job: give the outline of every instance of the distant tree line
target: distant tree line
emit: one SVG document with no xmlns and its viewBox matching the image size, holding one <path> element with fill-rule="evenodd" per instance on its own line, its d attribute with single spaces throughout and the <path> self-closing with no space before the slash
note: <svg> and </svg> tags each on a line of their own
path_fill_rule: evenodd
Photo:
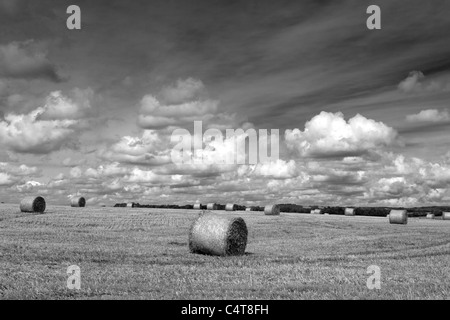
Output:
<svg viewBox="0 0 450 320">
<path fill-rule="evenodd" d="M 450 211 L 450 207 L 444 206 L 433 206 L 429 207 L 418 207 L 410 208 L 396 207 L 398 208 L 390 207 L 354 207 L 355 211 L 353 212 L 358 216 L 372 216 L 383 217 L 387 216 L 392 209 L 402 210 L 405 209 L 410 217 L 425 217 L 428 213 L 432 213 L 436 216 L 442 216 L 442 212 Z M 321 209 L 323 213 L 327 213 L 331 215 L 345 215 L 345 207 L 321 207 L 317 205 L 303 207 L 302 205 L 294 204 L 279 204 L 281 212 L 298 213 L 309 213 L 315 209 Z M 148 208 L 171 209 L 193 209 L 193 204 L 183 205 L 143 205 L 133 202 L 132 205 L 133 208 Z M 247 208 L 249 208 L 253 211 L 264 211 L 264 207 L 260 206 L 252 206 L 248 207 L 241 205 L 236 205 L 236 211 L 243 211 Z M 127 207 L 127 203 L 118 203 L 113 206 L 116 207 Z M 226 204 L 217 204 L 219 210 L 225 210 Z M 204 210 L 208 209 L 206 204 L 201 206 L 201 209 Z"/>
</svg>

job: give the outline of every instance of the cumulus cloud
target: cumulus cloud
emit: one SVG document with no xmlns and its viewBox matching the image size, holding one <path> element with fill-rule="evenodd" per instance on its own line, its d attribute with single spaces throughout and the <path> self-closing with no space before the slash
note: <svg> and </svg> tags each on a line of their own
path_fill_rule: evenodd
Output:
<svg viewBox="0 0 450 320">
<path fill-rule="evenodd" d="M 61 81 L 62 79 L 58 73 L 56 66 L 49 61 L 47 57 L 47 53 L 43 50 L 42 45 L 31 40 L 27 41 L 21 42 L 14 42 L 4 45 L 0 45 L 0 76 L 8 78 L 39 79 L 37 78 L 46 79 L 55 82 Z"/>
<path fill-rule="evenodd" d="M 297 151 L 301 156 L 320 157 L 341 157 L 362 155 L 373 149 L 393 145 L 396 141 L 397 133 L 394 129 L 387 126 L 381 122 L 374 121 L 358 114 L 352 118 L 347 122 L 341 112 L 335 113 L 322 112 L 305 124 L 305 130 L 301 131 L 300 129 L 286 130 L 285 135 L 285 140 L 289 149 Z"/>
<path fill-rule="evenodd" d="M 94 111 L 91 105 L 94 95 L 93 89 L 88 89 L 84 90 L 76 88 L 69 93 L 73 98 L 63 95 L 61 91 L 55 91 L 50 93 L 45 102 L 44 111 L 39 118 L 44 120 L 80 119 L 90 115 Z"/>
<path fill-rule="evenodd" d="M 77 99 L 73 100 L 62 95 L 59 91 L 53 92 L 48 96 L 44 105 L 26 114 L 17 114 L 11 113 L 6 115 L 3 120 L 0 120 L 0 141 L 11 150 L 16 152 L 23 153 L 45 154 L 60 149 L 70 141 L 76 138 L 72 135 L 82 128 L 83 122 L 79 119 L 85 116 L 91 108 L 89 100 L 92 94 L 91 90 L 82 91 L 76 88 L 73 92 Z"/>
<path fill-rule="evenodd" d="M 407 114 L 406 120 L 409 122 L 419 123 L 422 122 L 429 122 L 433 123 L 442 122 L 446 122 L 450 120 L 450 115 L 447 109 L 443 110 L 431 109 L 426 109 L 428 110 L 423 110 L 416 114 L 408 115 Z"/>
<path fill-rule="evenodd" d="M 145 95 L 140 103 L 139 125 L 143 128 L 148 129 L 159 129 L 171 126 L 179 126 L 184 125 L 198 121 L 207 121 L 212 118 L 215 112 L 216 114 L 218 102 L 211 100 L 203 100 L 191 101 L 179 104 L 167 105 L 163 105 L 154 97 L 150 95 Z"/>
<path fill-rule="evenodd" d="M 31 167 L 24 164 L 18 165 L 13 164 L 4 162 L 0 162 L 0 185 L 5 186 L 11 186 L 15 184 L 19 184 L 23 182 L 31 177 L 35 177 L 40 176 L 41 172 L 37 167 Z"/>
<path fill-rule="evenodd" d="M 22 115 L 10 114 L 6 115 L 4 120 L 0 121 L 0 141 L 13 151 L 21 153 L 27 153 L 44 154 L 61 148 L 64 144 L 71 136 L 75 132 L 74 127 L 77 122 L 74 120 L 38 120 L 38 117 L 46 110 L 39 108 L 27 114 Z"/>
<path fill-rule="evenodd" d="M 201 81 L 190 78 L 186 80 L 178 80 L 176 85 L 163 88 L 159 94 L 155 95 L 148 94 L 143 97 L 139 104 L 139 112 L 138 123 L 141 128 L 157 130 L 169 127 L 179 127 L 191 124 L 195 121 L 202 121 L 207 126 L 220 129 L 231 128 L 246 121 L 238 120 L 236 114 L 231 114 L 219 112 L 219 102 L 208 98 L 204 92 L 204 86 Z"/>
<path fill-rule="evenodd" d="M 424 76 L 422 72 L 418 71 L 412 71 L 408 76 L 408 77 L 399 83 L 398 88 L 400 91 L 407 92 L 411 92 L 422 89 L 422 83 L 421 85 L 420 80 L 424 78 Z"/>
<path fill-rule="evenodd" d="M 158 134 L 158 132 L 150 130 L 145 130 L 141 137 L 124 136 L 117 142 L 107 148 L 103 148 L 99 150 L 98 154 L 102 159 L 124 163 L 146 165 L 162 165 L 171 162 L 169 138 L 163 134 Z"/>
<path fill-rule="evenodd" d="M 441 92 L 445 92 L 450 91 L 450 85 L 448 81 L 438 80 L 434 80 L 426 81 L 424 74 L 420 71 L 413 71 L 409 73 L 408 77 L 401 81 L 398 86 L 398 90 L 405 93 L 422 93 Z"/>
</svg>

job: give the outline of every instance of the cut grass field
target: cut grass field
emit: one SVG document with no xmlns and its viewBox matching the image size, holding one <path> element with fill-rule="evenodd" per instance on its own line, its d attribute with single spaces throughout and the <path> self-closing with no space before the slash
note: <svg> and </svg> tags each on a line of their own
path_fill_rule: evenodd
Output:
<svg viewBox="0 0 450 320">
<path fill-rule="evenodd" d="M 20 213 L 18 205 L 1 204 L 0 209 L 0 299 L 407 299 L 450 299 L 450 221 L 410 218 L 407 225 L 390 225 L 387 218 L 370 217 L 297 214 L 283 213 L 279 216 L 266 216 L 261 212 L 218 212 L 226 215 L 243 217 L 250 232 L 245 256 L 229 257 L 216 257 L 188 253 L 188 229 L 200 211 L 196 210 L 135 209 L 129 208 L 74 208 L 48 205 L 45 214 Z M 69 290 L 66 286 L 68 276 L 67 269 L 71 264 L 81 267 L 81 290 Z M 365 284 L 368 278 L 367 267 L 377 265 L 381 270 L 381 289 L 369 290 Z"/>
</svg>

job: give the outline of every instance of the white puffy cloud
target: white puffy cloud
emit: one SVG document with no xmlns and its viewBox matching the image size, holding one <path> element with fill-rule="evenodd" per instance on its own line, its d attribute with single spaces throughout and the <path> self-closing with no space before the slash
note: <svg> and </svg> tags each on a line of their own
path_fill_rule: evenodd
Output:
<svg viewBox="0 0 450 320">
<path fill-rule="evenodd" d="M 47 59 L 47 54 L 42 47 L 42 45 L 31 40 L 27 41 L 21 42 L 14 42 L 4 45 L 0 45 L 0 76 L 14 78 L 20 78 L 29 79 L 42 78 L 57 82 L 61 81 L 61 78 L 58 74 L 56 67 Z"/>
<path fill-rule="evenodd" d="M 91 89 L 85 90 L 74 89 L 72 93 L 76 98 L 73 100 L 62 95 L 61 92 L 53 92 L 48 96 L 44 105 L 26 114 L 18 114 L 10 113 L 4 116 L 4 120 L 0 120 L 0 142 L 7 146 L 10 150 L 21 153 L 45 154 L 60 149 L 71 140 L 75 140 L 74 132 L 80 131 L 84 123 L 81 118 L 88 115 L 91 109 L 90 103 L 90 99 L 93 93 Z"/>
<path fill-rule="evenodd" d="M 301 131 L 300 129 L 286 130 L 285 135 L 285 140 L 289 149 L 298 151 L 301 156 L 324 157 L 336 156 L 341 157 L 360 155 L 364 154 L 375 148 L 385 147 L 395 143 L 397 135 L 396 131 L 382 123 L 372 120 L 358 114 L 352 118 L 347 123 L 342 113 L 329 113 L 323 111 L 305 124 L 305 130 Z"/>
<path fill-rule="evenodd" d="M 39 118 L 45 120 L 79 119 L 84 118 L 90 115 L 93 111 L 91 104 L 94 94 L 92 89 L 81 90 L 81 89 L 76 88 L 71 91 L 70 95 L 74 98 L 72 98 L 65 96 L 59 91 L 55 91 L 50 93 L 45 102 L 44 109 L 45 111 L 41 114 Z"/>
<path fill-rule="evenodd" d="M 141 137 L 124 136 L 117 142 L 107 148 L 103 148 L 99 150 L 98 154 L 102 159 L 124 163 L 146 165 L 162 165 L 171 162 L 170 151 L 171 153 L 171 148 L 168 137 L 155 131 L 149 130 L 145 130 Z"/>
<path fill-rule="evenodd" d="M 74 127 L 78 122 L 74 120 L 38 120 L 38 117 L 46 110 L 43 108 L 38 108 L 28 114 L 17 115 L 15 114 L 7 114 L 4 119 L 0 121 L 0 141 L 10 149 L 16 152 L 27 153 L 44 154 L 61 148 L 64 144 L 71 136 L 75 132 Z"/>
<path fill-rule="evenodd" d="M 426 109 L 428 110 L 423 110 L 416 114 L 408 115 L 407 115 L 406 119 L 408 122 L 412 122 L 416 123 L 421 122 L 429 122 L 433 123 L 442 122 L 446 122 L 450 120 L 450 115 L 447 109 L 440 111 L 436 109 Z"/>
</svg>

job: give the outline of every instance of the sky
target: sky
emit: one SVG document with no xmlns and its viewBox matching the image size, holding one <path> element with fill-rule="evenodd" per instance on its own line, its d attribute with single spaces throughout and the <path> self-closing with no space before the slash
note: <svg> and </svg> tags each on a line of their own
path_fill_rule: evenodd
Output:
<svg viewBox="0 0 450 320">
<path fill-rule="evenodd" d="M 67 204 L 72 196 L 84 196 L 90 206 L 130 202 L 145 204 L 238 203 L 244 205 L 265 205 L 273 202 L 331 206 L 406 206 L 448 205 L 450 201 L 450 110 L 450 2 L 443 0 L 429 1 L 254 1 L 192 0 L 130 1 L 0 0 L 0 198 L 2 202 L 17 203 L 27 195 L 43 195 L 48 203 Z M 254 164 L 174 163 L 170 155 L 175 145 L 170 136 L 176 129 L 185 129 L 193 134 L 194 121 L 202 121 L 203 129 L 256 129 L 279 129 L 279 159 Z M 381 30 L 368 30 L 366 8 L 373 3 L 381 8 Z M 66 26 L 68 5 L 78 5 L 81 10 L 81 30 L 69 30 Z M 205 151 L 213 159 L 229 153 L 233 145 L 226 140 L 215 152 Z M 210 144 L 204 139 L 201 148 Z"/>
</svg>

